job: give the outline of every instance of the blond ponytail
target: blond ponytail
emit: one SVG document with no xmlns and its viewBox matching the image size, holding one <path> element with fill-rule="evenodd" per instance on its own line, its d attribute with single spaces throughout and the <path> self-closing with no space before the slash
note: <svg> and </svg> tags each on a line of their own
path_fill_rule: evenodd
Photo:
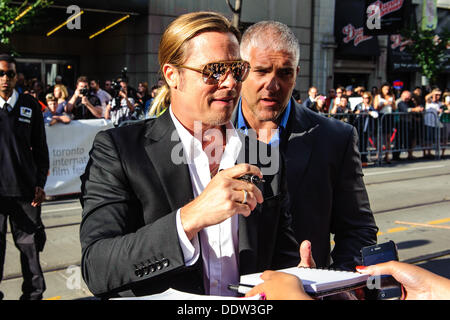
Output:
<svg viewBox="0 0 450 320">
<path fill-rule="evenodd" d="M 158 89 L 157 94 L 153 100 L 149 111 L 148 114 L 149 117 L 157 117 L 161 114 L 169 107 L 170 103 L 170 90 L 167 84 L 164 84 L 163 86 Z"/>
<path fill-rule="evenodd" d="M 214 12 L 208 12 L 202 11 L 189 13 L 179 16 L 176 20 L 172 21 L 162 35 L 160 41 L 158 53 L 158 60 L 161 74 L 163 74 L 162 69 L 165 64 L 170 64 L 176 67 L 181 66 L 187 58 L 188 54 L 188 41 L 200 33 L 208 31 L 231 32 L 240 40 L 241 36 L 239 30 L 233 26 L 229 20 L 221 14 Z M 151 105 L 148 116 L 160 116 L 170 105 L 170 89 L 166 83 L 159 90 Z"/>
</svg>

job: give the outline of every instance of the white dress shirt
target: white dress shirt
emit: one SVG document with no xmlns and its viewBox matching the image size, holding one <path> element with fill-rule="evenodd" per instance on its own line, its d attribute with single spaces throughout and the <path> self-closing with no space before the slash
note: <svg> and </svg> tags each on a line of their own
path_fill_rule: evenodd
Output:
<svg viewBox="0 0 450 320">
<path fill-rule="evenodd" d="M 8 103 L 13 109 L 17 101 L 19 96 L 18 92 L 14 89 L 12 94 L 6 102 L 1 96 L 0 99 L 0 108 L 3 109 L 5 103 Z"/>
<path fill-rule="evenodd" d="M 179 208 L 176 219 L 178 234 L 186 265 L 190 266 L 196 263 L 200 255 L 199 237 L 202 248 L 201 252 L 203 263 L 205 293 L 211 295 L 234 296 L 237 295 L 226 287 L 230 284 L 235 284 L 239 282 L 238 251 L 238 216 L 235 215 L 219 224 L 208 227 L 202 230 L 190 241 L 187 237 L 181 223 L 180 212 Z M 203 150 L 201 141 L 195 137 L 178 121 L 170 108 L 169 111 L 182 144 L 190 175 L 194 197 L 199 196 L 211 180 L 208 156 Z M 226 125 L 227 132 L 226 145 L 220 163 L 219 170 L 233 167 L 239 154 L 242 144 L 230 120 Z"/>
</svg>

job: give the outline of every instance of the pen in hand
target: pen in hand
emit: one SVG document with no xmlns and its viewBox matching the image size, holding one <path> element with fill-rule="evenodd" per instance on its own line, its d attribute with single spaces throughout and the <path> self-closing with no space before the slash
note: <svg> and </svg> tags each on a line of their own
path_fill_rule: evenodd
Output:
<svg viewBox="0 0 450 320">
<path fill-rule="evenodd" d="M 229 290 L 237 292 L 244 295 L 252 289 L 253 287 L 252 285 L 240 284 L 229 284 L 228 287 Z"/>
</svg>

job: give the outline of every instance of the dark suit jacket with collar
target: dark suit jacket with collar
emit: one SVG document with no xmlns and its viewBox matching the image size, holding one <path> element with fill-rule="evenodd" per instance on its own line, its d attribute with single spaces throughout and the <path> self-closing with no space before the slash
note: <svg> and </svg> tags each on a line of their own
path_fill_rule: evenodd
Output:
<svg viewBox="0 0 450 320">
<path fill-rule="evenodd" d="M 285 158 L 290 205 L 290 212 L 292 216 L 294 233 L 299 244 L 304 240 L 311 240 L 313 256 L 318 267 L 330 267 L 330 234 L 334 234 L 334 247 L 331 253 L 332 267 L 340 269 L 354 270 L 355 265 L 361 264 L 360 249 L 364 246 L 375 244 L 378 229 L 374 220 L 364 182 L 358 146 L 358 136 L 356 130 L 351 126 L 340 121 L 322 116 L 297 103 L 292 99 L 292 106 L 286 129 L 282 134 L 280 147 Z M 235 111 L 232 120 L 236 126 L 237 118 Z"/>
<path fill-rule="evenodd" d="M 319 112 L 317 110 L 316 102 L 311 100 L 309 96 L 308 97 L 305 101 L 304 101 L 302 105 L 307 108 L 315 112 Z"/>
<path fill-rule="evenodd" d="M 160 292 L 170 288 L 196 293 L 204 293 L 201 257 L 193 267 L 186 267 L 176 228 L 176 211 L 194 199 L 188 166 L 184 163 L 176 164 L 171 160 L 172 152 L 183 152 L 181 142 L 168 112 L 158 118 L 147 120 L 129 126 L 103 131 L 96 136 L 85 173 L 81 178 L 83 214 L 80 230 L 82 250 L 82 274 L 87 285 L 95 295 L 105 297 L 118 296 L 138 296 Z M 248 218 L 239 215 L 239 274 L 244 274 L 296 265 L 299 260 L 298 245 L 294 238 L 288 213 L 286 182 L 281 170 L 275 174 L 263 176 L 266 182 L 258 186 L 262 189 L 265 201 L 255 209 Z M 244 146 L 239 157 L 242 162 L 249 158 L 248 137 L 240 134 Z M 264 165 L 258 164 L 261 168 L 264 175 Z"/>
</svg>

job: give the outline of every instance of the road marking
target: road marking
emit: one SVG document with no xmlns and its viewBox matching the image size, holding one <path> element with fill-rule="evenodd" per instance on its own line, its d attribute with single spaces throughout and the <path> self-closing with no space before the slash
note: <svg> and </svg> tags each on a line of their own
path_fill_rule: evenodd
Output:
<svg viewBox="0 0 450 320">
<path fill-rule="evenodd" d="M 396 228 L 389 229 L 388 228 L 387 233 L 393 233 L 407 230 L 410 228 L 402 227 L 398 227 Z"/>
<path fill-rule="evenodd" d="M 46 210 L 42 210 L 42 213 L 47 213 L 58 212 L 67 211 L 76 210 L 80 210 L 83 208 L 79 207 L 71 207 L 67 208 L 56 209 Z"/>
<path fill-rule="evenodd" d="M 441 224 L 445 223 L 450 222 L 450 218 L 446 218 L 438 220 L 430 221 L 424 224 L 420 223 L 409 222 L 397 221 L 393 222 L 399 224 L 404 224 L 412 226 L 412 227 L 417 226 L 421 226 L 434 228 L 443 229 L 450 229 L 450 226 L 436 226 L 437 224 Z M 377 233 L 377 237 L 378 236 L 384 235 L 388 233 L 394 233 L 408 230 L 411 228 L 409 227 L 396 227 L 398 228 L 393 228 L 389 229 L 385 232 L 380 231 Z M 334 245 L 334 241 L 331 241 L 331 244 Z"/>
<path fill-rule="evenodd" d="M 440 224 L 450 222 L 450 218 L 443 218 L 445 219 L 436 220 L 427 222 L 427 224 L 432 224 L 432 225 L 436 224 Z"/>
<path fill-rule="evenodd" d="M 376 172 L 368 173 L 364 173 L 364 176 L 370 176 L 386 174 L 390 174 L 395 173 L 412 171 L 421 170 L 433 169 L 447 167 L 444 165 L 436 165 L 434 166 L 419 167 L 413 168 L 401 169 L 397 169 L 393 170 Z"/>
<path fill-rule="evenodd" d="M 53 297 L 44 299 L 42 300 L 61 300 L 61 296 L 57 296 Z"/>
<path fill-rule="evenodd" d="M 404 224 L 413 226 L 417 226 L 433 228 L 442 229 L 446 229 L 450 230 L 450 226 L 440 226 L 428 224 L 421 223 L 407 222 L 399 221 L 395 221 L 396 224 Z"/>
</svg>

